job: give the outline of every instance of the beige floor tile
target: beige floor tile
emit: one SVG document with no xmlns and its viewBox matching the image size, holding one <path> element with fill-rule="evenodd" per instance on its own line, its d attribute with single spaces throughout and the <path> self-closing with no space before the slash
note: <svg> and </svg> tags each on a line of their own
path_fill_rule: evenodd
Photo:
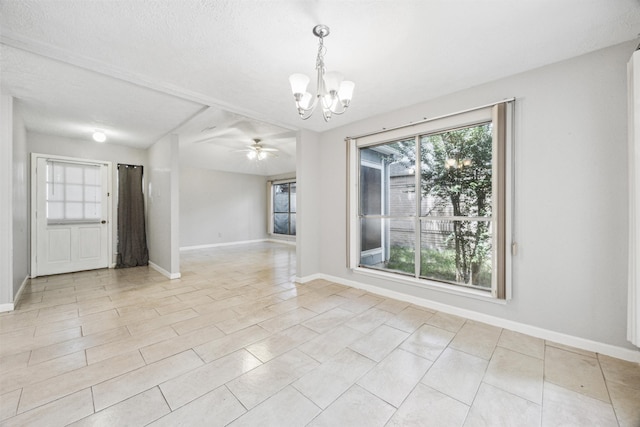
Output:
<svg viewBox="0 0 640 427">
<path fill-rule="evenodd" d="M 455 333 L 436 327 L 429 325 L 423 325 L 412 334 L 401 344 L 401 348 L 433 361 L 434 362 L 454 337 Z"/>
<path fill-rule="evenodd" d="M 274 317 L 278 315 L 278 313 L 273 312 L 265 308 L 247 314 L 234 317 L 216 324 L 225 334 L 230 334 L 255 325 L 266 320 Z"/>
<path fill-rule="evenodd" d="M 407 338 L 409 334 L 386 325 L 382 325 L 363 337 L 349 345 L 349 348 L 377 362 L 382 360 Z"/>
<path fill-rule="evenodd" d="M 544 340 L 509 330 L 503 329 L 498 342 L 498 346 L 512 350 L 524 354 L 541 359 L 544 359 L 545 345 Z"/>
<path fill-rule="evenodd" d="M 543 361 L 539 359 L 506 349 L 498 347 L 495 351 L 488 367 L 483 381 L 487 383 L 537 404 L 542 404 L 543 378 Z"/>
<path fill-rule="evenodd" d="M 590 357 L 556 348 L 547 346 L 544 363 L 545 373 L 544 377 L 545 381 L 553 383 L 566 389 L 592 397 L 610 403 L 609 396 L 598 360 Z"/>
<path fill-rule="evenodd" d="M 0 357 L 18 353 L 62 342 L 82 336 L 81 327 L 76 327 L 62 331 L 58 331 L 50 334 L 34 337 L 35 327 L 31 327 L 26 330 L 23 329 L 0 335 L 1 346 L 0 347 Z"/>
<path fill-rule="evenodd" d="M 489 362 L 485 359 L 462 352 L 451 348 L 446 348 L 426 374 L 422 380 L 422 383 L 449 396 L 454 398 L 468 405 L 472 404 L 486 370 Z"/>
<path fill-rule="evenodd" d="M 16 426 L 27 426 L 31 427 L 40 426 L 46 427 L 67 425 L 85 417 L 93 413 L 93 402 L 90 388 L 86 388 L 56 400 L 44 405 L 20 414 L 13 418 L 7 420 L 7 425 Z"/>
<path fill-rule="evenodd" d="M 361 313 L 378 304 L 384 301 L 384 298 L 370 294 L 366 293 L 356 298 L 350 298 L 342 304 L 341 304 L 340 308 L 347 310 L 353 313 Z"/>
<path fill-rule="evenodd" d="M 399 349 L 396 349 L 359 380 L 358 384 L 373 394 L 398 408 L 431 366 L 432 362 L 407 351 Z"/>
<path fill-rule="evenodd" d="M 263 340 L 245 347 L 246 349 L 263 362 L 266 362 L 318 336 L 318 333 L 301 325 L 297 325 L 288 329 L 274 334 Z"/>
<path fill-rule="evenodd" d="M 256 325 L 255 325 L 234 333 L 198 346 L 194 347 L 195 352 L 207 363 L 234 352 L 255 342 L 262 340 L 270 335 L 268 331 Z"/>
<path fill-rule="evenodd" d="M 94 322 L 112 321 L 119 316 L 116 310 L 112 309 L 84 316 L 76 317 L 69 319 L 52 322 L 38 323 L 36 328 L 35 335 L 44 335 L 53 332 L 60 331 L 71 328 L 81 326 L 85 323 Z"/>
<path fill-rule="evenodd" d="M 86 359 L 84 351 L 74 353 L 31 366 L 26 366 L 4 373 L 0 382 L 0 394 L 25 387 L 26 386 L 55 377 L 64 373 L 86 366 Z"/>
<path fill-rule="evenodd" d="M 640 363 L 629 362 L 602 355 L 597 355 L 605 378 L 609 382 L 615 382 L 636 389 L 640 389 Z"/>
<path fill-rule="evenodd" d="M 149 425 L 151 427 L 189 427 L 194 426 L 223 427 L 246 412 L 245 408 L 242 405 L 224 385 L 204 395 L 177 409 Z"/>
<path fill-rule="evenodd" d="M 541 425 L 541 406 L 487 384 L 482 383 L 464 424 L 464 427 L 491 427 L 498 426 L 537 427 Z"/>
<path fill-rule="evenodd" d="M 371 308 L 364 312 L 352 318 L 344 324 L 361 332 L 367 334 L 393 317 L 393 313 L 376 308 Z"/>
<path fill-rule="evenodd" d="M 418 384 L 414 390 L 408 397 L 391 419 L 386 426 L 430 426 L 437 427 L 462 426 L 468 411 L 469 407 L 460 402 L 422 384 Z"/>
<path fill-rule="evenodd" d="M 229 309 L 223 309 L 211 313 L 203 314 L 199 314 L 198 316 L 174 323 L 170 326 L 175 330 L 177 334 L 182 335 L 192 332 L 198 329 L 204 328 L 217 323 L 236 317 L 238 315 L 232 309 L 228 308 Z"/>
<path fill-rule="evenodd" d="M 235 379 L 227 383 L 227 387 L 240 401 L 247 409 L 251 409 L 260 403 L 287 386 L 319 365 L 319 363 L 298 350 L 293 350 L 263 364 Z"/>
<path fill-rule="evenodd" d="M 360 425 L 369 427 L 384 426 L 396 410 L 393 406 L 375 396 L 357 385 L 354 385 L 335 401 L 309 424 L 310 427 L 356 426 Z"/>
<path fill-rule="evenodd" d="M 145 365 L 139 352 L 135 351 L 65 373 L 61 375 L 24 387 L 19 407 L 19 413 L 24 412 L 52 401 L 92 386 L 114 377 L 136 369 Z"/>
<path fill-rule="evenodd" d="M 150 308 L 134 307 L 129 310 L 122 311 L 119 307 L 118 311 L 120 313 L 119 317 L 109 321 L 102 321 L 88 322 L 83 324 L 82 329 L 84 335 L 89 335 L 108 330 L 128 325 L 134 322 L 149 320 L 159 317 L 159 315 L 155 309 Z"/>
<path fill-rule="evenodd" d="M 387 321 L 386 324 L 406 332 L 412 333 L 425 323 L 430 318 L 435 314 L 433 313 L 422 310 L 409 306 Z"/>
<path fill-rule="evenodd" d="M 337 295 L 330 295 L 315 299 L 311 299 L 307 302 L 303 303 L 301 306 L 312 311 L 319 314 L 323 313 L 336 308 L 349 301 L 345 298 Z"/>
<path fill-rule="evenodd" d="M 2 378 L 6 375 L 17 370 L 23 369 L 27 367 L 31 352 L 32 351 L 28 350 L 13 354 L 9 354 L 0 358 L 0 378 Z"/>
<path fill-rule="evenodd" d="M 635 427 L 640 426 L 640 388 L 632 388 L 613 382 L 608 382 L 607 384 L 613 406 L 615 412 L 621 427 Z"/>
<path fill-rule="evenodd" d="M 302 323 L 306 327 L 311 329 L 319 333 L 323 333 L 328 331 L 347 321 L 349 319 L 355 315 L 351 312 L 340 308 L 334 308 L 308 320 Z"/>
<path fill-rule="evenodd" d="M 64 425 L 68 424 L 153 425 L 305 425 L 314 420 L 315 425 L 383 425 L 390 407 L 399 407 L 386 425 L 410 424 L 460 425 L 466 412 L 468 425 L 538 425 L 542 417 L 547 425 L 640 425 L 640 365 L 504 330 L 496 340 L 494 327 L 323 280 L 295 284 L 295 247 L 267 242 L 252 244 L 188 251 L 181 254 L 182 279 L 170 280 L 148 267 L 86 272 L 31 279 L 15 312 L 0 313 L 0 412 L 2 425 Z M 599 363 L 611 404 L 580 393 L 596 391 L 601 398 L 605 391 L 594 367 Z M 167 367 L 183 352 L 192 352 L 193 369 L 186 362 Z M 110 341 L 114 329 L 133 333 Z M 574 388 L 578 393 L 552 383 L 552 379 Z M 544 383 L 545 353 L 550 354 L 546 364 L 548 381 Z M 252 409 L 249 413 L 230 388 Z M 361 415 L 351 422 L 354 413 Z"/>
<path fill-rule="evenodd" d="M 259 360 L 245 350 L 241 350 L 204 365 L 185 374 L 168 381 L 161 384 L 160 388 L 168 403 L 173 410 L 184 405 L 234 379 L 262 364 Z"/>
<path fill-rule="evenodd" d="M 388 298 L 376 306 L 376 308 L 382 310 L 390 312 L 394 314 L 398 314 L 410 306 L 410 303 L 403 301 Z"/>
<path fill-rule="evenodd" d="M 260 326 L 270 332 L 278 332 L 299 324 L 317 315 L 316 313 L 304 308 L 299 308 L 286 312 L 271 319 L 259 323 Z M 269 310 L 273 310 L 270 306 Z"/>
<path fill-rule="evenodd" d="M 464 318 L 453 315 L 440 312 L 436 312 L 435 314 L 428 319 L 426 323 L 433 326 L 452 332 L 457 333 L 462 327 L 466 320 Z"/>
<path fill-rule="evenodd" d="M 364 336 L 364 334 L 360 332 L 343 325 L 340 325 L 335 328 L 330 330 L 299 346 L 298 348 L 318 361 L 323 362 L 329 359 L 347 347 L 352 343 Z"/>
<path fill-rule="evenodd" d="M 94 401 L 94 405 L 97 412 L 101 410 L 135 395 L 156 385 L 181 375 L 203 365 L 202 360 L 192 351 L 186 351 L 184 352 L 167 358 L 132 371 L 98 384 L 92 387 Z"/>
<path fill-rule="evenodd" d="M 98 427 L 102 426 L 106 427 L 115 426 L 136 425 L 143 426 L 169 413 L 170 410 L 157 386 L 98 412 L 75 423 L 70 426 L 77 427 L 85 426 L 90 427 Z"/>
<path fill-rule="evenodd" d="M 349 349 L 345 349 L 304 376 L 294 383 L 293 386 L 317 405 L 323 409 L 327 407 L 338 397 L 348 389 L 362 376 L 375 366 L 374 362 L 367 358 Z"/>
<path fill-rule="evenodd" d="M 575 353 L 594 358 L 598 357 L 597 356 L 597 354 L 593 352 L 566 345 L 550 341 L 545 341 L 545 345 L 548 347 L 552 347 L 561 349 Z"/>
<path fill-rule="evenodd" d="M 164 326 L 171 325 L 178 322 L 196 317 L 198 315 L 196 311 L 192 309 L 187 309 L 160 316 L 156 318 L 143 320 L 143 321 L 129 323 L 127 327 L 132 335 L 139 335 L 147 333 L 150 331 Z"/>
<path fill-rule="evenodd" d="M 489 360 L 499 339 L 501 332 L 500 328 L 473 322 L 466 322 L 458 332 L 448 347 L 455 349 Z"/>
<path fill-rule="evenodd" d="M 618 424 L 612 405 L 604 402 L 563 388 L 548 382 L 544 382 L 544 399 L 542 407 L 542 427 L 569 426 L 617 426 Z"/>
<path fill-rule="evenodd" d="M 169 326 L 165 326 L 151 331 L 145 334 L 137 336 L 130 336 L 111 342 L 86 349 L 87 364 L 91 364 L 138 349 L 177 336 L 174 330 Z"/>
<path fill-rule="evenodd" d="M 226 336 L 214 325 L 206 327 L 196 330 L 192 332 L 146 346 L 140 348 L 141 353 L 147 363 L 151 363 L 195 347 Z"/>
<path fill-rule="evenodd" d="M 21 395 L 22 389 L 17 389 L 10 392 L 0 394 L 0 421 L 7 419 L 7 418 L 15 416 L 17 412 L 19 400 Z"/>
<path fill-rule="evenodd" d="M 299 426 L 304 426 L 314 418 L 320 411 L 320 409 L 299 392 L 295 389 L 289 386 L 237 419 L 228 426 L 233 427 L 253 427 L 257 426 L 266 427 Z"/>
<path fill-rule="evenodd" d="M 72 339 L 33 350 L 30 358 L 29 365 L 34 365 L 56 358 L 110 342 L 129 337 L 130 335 L 126 327 L 121 327 L 114 329 L 105 331 Z"/>
</svg>

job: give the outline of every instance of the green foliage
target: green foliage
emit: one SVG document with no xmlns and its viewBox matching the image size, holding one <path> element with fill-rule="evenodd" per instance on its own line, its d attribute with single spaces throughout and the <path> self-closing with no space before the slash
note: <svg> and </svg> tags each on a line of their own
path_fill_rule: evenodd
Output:
<svg viewBox="0 0 640 427">
<path fill-rule="evenodd" d="M 421 216 L 490 217 L 492 201 L 492 123 L 486 123 L 421 137 L 420 146 L 421 193 L 423 202 Z M 491 235 L 488 221 L 480 221 L 452 220 L 453 232 L 446 238 L 444 247 L 453 249 L 453 260 L 450 253 L 439 248 L 436 252 L 430 254 L 425 271 L 433 271 L 434 275 L 446 280 L 470 284 L 484 284 L 486 280 L 486 272 L 485 263 L 490 262 L 491 250 Z M 397 149 L 401 154 L 396 156 L 396 161 L 416 164 L 415 144 L 409 140 L 395 143 Z M 441 262 L 447 266 L 441 269 L 436 265 Z M 449 268 L 452 261 L 456 268 Z M 450 277 L 453 270 L 454 277 Z"/>
<path fill-rule="evenodd" d="M 421 258 L 420 275 L 427 278 L 451 282 L 457 282 L 456 252 L 453 250 L 421 249 Z M 385 264 L 387 269 L 414 274 L 414 250 L 411 248 L 396 246 L 390 247 L 390 254 L 389 261 Z M 477 276 L 477 280 L 474 284 L 485 287 L 491 287 L 491 265 L 485 260 Z"/>
</svg>

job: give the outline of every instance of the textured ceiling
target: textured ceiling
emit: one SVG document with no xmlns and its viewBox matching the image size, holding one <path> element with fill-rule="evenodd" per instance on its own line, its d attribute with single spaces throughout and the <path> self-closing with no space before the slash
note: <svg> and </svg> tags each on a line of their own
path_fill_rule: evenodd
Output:
<svg viewBox="0 0 640 427">
<path fill-rule="evenodd" d="M 0 28 L 2 47 L 2 90 L 20 99 L 29 129 L 81 138 L 81 129 L 103 126 L 113 136 L 112 142 L 144 147 L 168 132 L 182 131 L 181 157 L 201 160 L 214 143 L 195 143 L 203 131 L 185 125 L 198 118 L 221 128 L 224 114 L 231 113 L 279 126 L 281 132 L 303 128 L 319 132 L 510 75 L 636 38 L 640 27 L 640 5 L 638 0 L 331 0 L 186 0 L 0 1 Z M 310 31 L 319 22 L 328 25 L 332 32 L 325 40 L 327 69 L 338 70 L 357 84 L 350 111 L 326 124 L 317 115 L 304 122 L 297 117 L 288 85 L 288 75 L 297 71 L 313 76 L 317 41 Z M 283 159 L 293 143 L 282 141 Z M 250 173 L 270 173 L 238 169 Z"/>
</svg>

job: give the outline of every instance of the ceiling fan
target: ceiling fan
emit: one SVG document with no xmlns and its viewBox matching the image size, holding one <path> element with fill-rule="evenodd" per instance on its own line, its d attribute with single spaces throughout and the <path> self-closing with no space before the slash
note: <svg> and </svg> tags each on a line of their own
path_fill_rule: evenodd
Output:
<svg viewBox="0 0 640 427">
<path fill-rule="evenodd" d="M 244 149 L 234 150 L 236 152 L 242 152 L 246 153 L 247 158 L 251 160 L 263 160 L 269 157 L 278 157 L 275 153 L 279 149 L 268 147 L 261 143 L 261 139 L 257 138 L 253 138 L 253 144 L 249 145 Z"/>
</svg>

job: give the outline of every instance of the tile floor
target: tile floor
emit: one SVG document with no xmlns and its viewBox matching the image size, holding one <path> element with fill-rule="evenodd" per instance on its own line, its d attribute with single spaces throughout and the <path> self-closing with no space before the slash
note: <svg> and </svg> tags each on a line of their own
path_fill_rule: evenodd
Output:
<svg viewBox="0 0 640 427">
<path fill-rule="evenodd" d="M 640 426 L 640 365 L 545 341 L 322 280 L 301 285 L 295 283 L 295 248 L 284 244 L 263 243 L 181 253 L 183 279 L 170 281 L 149 268 L 91 271 L 32 280 L 15 312 L 0 314 L 0 424 L 5 425 L 212 426 L 441 426 Z"/>
</svg>

